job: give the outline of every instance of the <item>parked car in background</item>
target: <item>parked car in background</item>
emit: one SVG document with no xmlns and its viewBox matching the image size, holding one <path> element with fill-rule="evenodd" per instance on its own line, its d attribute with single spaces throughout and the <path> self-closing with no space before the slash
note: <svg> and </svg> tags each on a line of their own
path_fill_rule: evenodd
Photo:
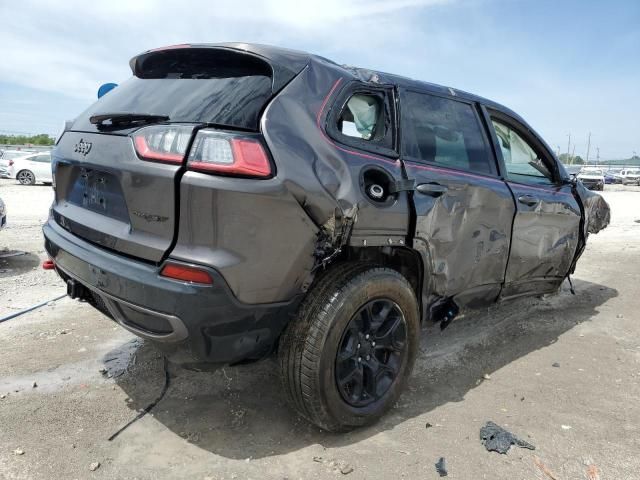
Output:
<svg viewBox="0 0 640 480">
<path fill-rule="evenodd" d="M 6 224 L 6 206 L 1 198 L 0 199 L 0 229 L 2 229 Z"/>
<path fill-rule="evenodd" d="M 634 168 L 626 168 L 621 171 L 620 174 L 622 178 L 622 183 L 626 185 L 632 184 L 633 185 L 640 185 L 640 169 Z"/>
<path fill-rule="evenodd" d="M 610 170 L 611 171 L 608 171 L 604 172 L 604 176 L 605 184 L 621 184 L 623 183 L 623 179 L 618 172 Z"/>
<path fill-rule="evenodd" d="M 10 178 L 10 173 L 8 169 L 9 168 L 1 167 L 0 168 L 0 178 Z"/>
<path fill-rule="evenodd" d="M 277 351 L 285 390 L 300 414 L 326 430 L 339 431 L 371 423 L 395 404 L 410 375 L 418 351 L 422 323 L 434 321 L 445 327 L 462 308 L 488 306 L 500 300 L 556 292 L 575 268 L 590 233 L 596 233 L 609 223 L 609 208 L 604 199 L 570 178 L 547 144 L 518 114 L 492 101 L 455 89 L 370 70 L 342 66 L 318 56 L 269 46 L 244 44 L 186 45 L 148 51 L 130 60 L 133 77 L 104 96 L 67 126 L 53 152 L 56 193 L 48 221 L 43 227 L 46 249 L 71 298 L 82 298 L 129 331 L 152 342 L 174 362 L 194 368 L 253 361 Z"/>
<path fill-rule="evenodd" d="M 590 168 L 588 169 L 582 169 L 577 177 L 588 189 L 593 190 L 602 191 L 604 188 L 605 180 L 603 172 L 601 169 Z"/>
<path fill-rule="evenodd" d="M 15 178 L 20 183 L 24 185 L 33 185 L 37 182 L 48 183 L 52 183 L 51 158 L 51 152 L 38 153 L 16 158 L 10 161 L 11 165 L 9 167 L 10 178 Z"/>
<path fill-rule="evenodd" d="M 23 157 L 31 154 L 36 153 L 30 150 L 0 150 L 0 168 L 4 168 L 8 169 L 12 160 L 16 158 Z"/>
</svg>

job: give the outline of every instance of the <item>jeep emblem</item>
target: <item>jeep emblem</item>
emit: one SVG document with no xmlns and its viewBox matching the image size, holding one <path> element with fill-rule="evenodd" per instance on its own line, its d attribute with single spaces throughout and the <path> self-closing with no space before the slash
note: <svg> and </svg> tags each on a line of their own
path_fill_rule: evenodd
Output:
<svg viewBox="0 0 640 480">
<path fill-rule="evenodd" d="M 92 147 L 92 143 L 88 142 L 84 142 L 83 138 L 74 146 L 74 152 L 80 153 L 81 155 L 86 156 L 90 151 Z"/>
</svg>

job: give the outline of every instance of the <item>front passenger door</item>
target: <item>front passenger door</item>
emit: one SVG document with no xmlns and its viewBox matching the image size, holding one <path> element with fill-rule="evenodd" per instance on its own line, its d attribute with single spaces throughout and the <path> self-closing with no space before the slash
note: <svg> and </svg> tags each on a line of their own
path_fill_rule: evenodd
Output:
<svg viewBox="0 0 640 480">
<path fill-rule="evenodd" d="M 580 208 L 573 194 L 571 184 L 560 179 L 556 161 L 530 129 L 516 120 L 500 112 L 489 112 L 494 141 L 498 146 L 497 150 L 506 181 L 514 196 L 516 207 L 510 253 L 505 278 L 505 284 L 501 296 L 505 298 L 534 293 L 548 293 L 556 290 L 568 273 L 578 245 L 581 215 Z"/>
</svg>

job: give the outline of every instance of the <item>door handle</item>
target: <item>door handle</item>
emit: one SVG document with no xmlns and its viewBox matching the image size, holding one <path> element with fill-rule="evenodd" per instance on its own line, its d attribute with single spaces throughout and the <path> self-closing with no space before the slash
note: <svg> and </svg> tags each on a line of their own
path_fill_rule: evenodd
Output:
<svg viewBox="0 0 640 480">
<path fill-rule="evenodd" d="M 436 197 L 440 196 L 448 190 L 447 186 L 436 183 L 425 183 L 417 185 L 416 189 L 419 193 Z"/>
<path fill-rule="evenodd" d="M 531 195 L 526 194 L 528 195 L 523 195 L 517 198 L 519 202 L 528 206 L 533 206 L 539 203 L 539 199 Z"/>
</svg>

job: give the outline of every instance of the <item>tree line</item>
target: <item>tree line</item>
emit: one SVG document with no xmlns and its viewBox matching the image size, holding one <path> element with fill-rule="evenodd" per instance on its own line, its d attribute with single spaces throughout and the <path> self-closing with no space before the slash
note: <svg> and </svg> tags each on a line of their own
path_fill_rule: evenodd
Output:
<svg viewBox="0 0 640 480">
<path fill-rule="evenodd" d="M 15 145 L 37 145 L 48 146 L 54 144 L 54 139 L 47 134 L 27 135 L 4 135 L 0 134 L 0 144 Z"/>
</svg>

